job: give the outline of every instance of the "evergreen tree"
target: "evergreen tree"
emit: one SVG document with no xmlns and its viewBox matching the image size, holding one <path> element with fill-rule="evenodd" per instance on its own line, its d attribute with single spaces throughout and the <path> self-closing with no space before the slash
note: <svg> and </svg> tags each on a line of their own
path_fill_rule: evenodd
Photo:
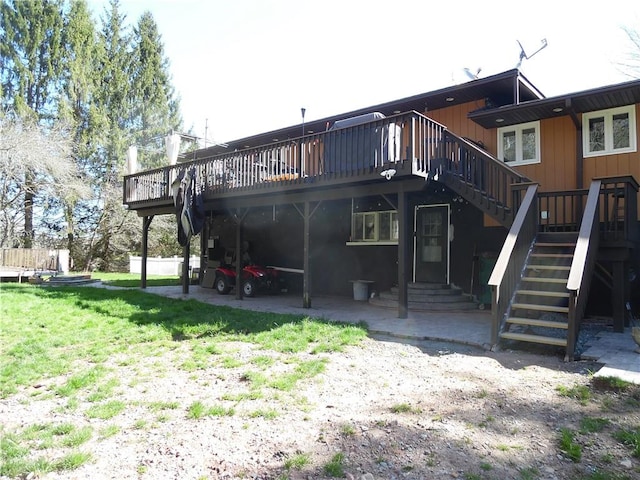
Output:
<svg viewBox="0 0 640 480">
<path fill-rule="evenodd" d="M 134 30 L 132 58 L 131 125 L 136 143 L 144 146 L 139 155 L 140 168 L 151 168 L 166 165 L 166 157 L 164 145 L 164 138 L 166 134 L 178 128 L 181 122 L 178 111 L 178 102 L 174 98 L 174 91 L 170 82 L 169 65 L 168 61 L 164 55 L 164 49 L 157 25 L 150 12 L 145 12 L 140 18 Z"/>
<path fill-rule="evenodd" d="M 103 113 L 94 102 L 99 84 L 99 66 L 104 57 L 98 40 L 94 22 L 85 0 L 72 0 L 69 11 L 64 21 L 63 40 L 64 50 L 62 84 L 63 94 L 59 100 L 58 117 L 71 125 L 75 142 L 72 154 L 80 176 L 90 186 L 95 173 L 93 166 L 97 161 L 106 119 Z M 66 231 L 67 246 L 74 260 L 79 260 L 83 248 L 80 242 L 75 242 L 77 228 L 87 231 L 92 227 L 87 221 L 93 208 L 92 195 L 89 199 L 71 198 L 60 207 L 63 208 Z"/>
</svg>

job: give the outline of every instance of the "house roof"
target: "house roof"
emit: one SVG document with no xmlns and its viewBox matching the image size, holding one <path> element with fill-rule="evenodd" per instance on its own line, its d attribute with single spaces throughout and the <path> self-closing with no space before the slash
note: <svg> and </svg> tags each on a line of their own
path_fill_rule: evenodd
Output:
<svg viewBox="0 0 640 480">
<path fill-rule="evenodd" d="M 485 128 L 500 127 L 572 114 L 577 114 L 640 103 L 640 79 L 627 82 L 548 98 L 526 101 L 516 105 L 505 105 L 494 108 L 480 110 L 470 113 L 468 117 Z"/>
<path fill-rule="evenodd" d="M 510 105 L 517 101 L 533 101 L 544 97 L 522 74 L 519 70 L 513 69 L 502 73 L 433 91 L 420 94 L 409 97 L 340 114 L 305 123 L 305 134 L 324 132 L 333 122 L 373 112 L 379 112 L 389 116 L 399 113 L 414 110 L 421 112 L 434 110 L 458 104 L 479 100 L 486 100 L 488 104 L 493 106 Z M 296 138 L 302 136 L 302 124 L 296 125 L 228 142 L 223 145 L 217 145 L 198 152 L 198 157 L 206 156 L 268 144 L 274 141 L 280 141 L 292 138 Z"/>
</svg>

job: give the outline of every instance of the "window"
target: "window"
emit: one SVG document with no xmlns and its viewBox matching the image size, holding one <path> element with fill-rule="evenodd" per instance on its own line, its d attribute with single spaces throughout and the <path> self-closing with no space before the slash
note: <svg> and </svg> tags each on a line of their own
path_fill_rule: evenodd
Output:
<svg viewBox="0 0 640 480">
<path fill-rule="evenodd" d="M 352 239 L 350 244 L 361 243 L 386 243 L 397 244 L 398 238 L 398 225 L 397 212 L 393 210 L 381 211 L 357 213 L 353 213 L 352 220 Z"/>
<path fill-rule="evenodd" d="M 506 127 L 498 128 L 498 157 L 506 163 L 514 165 L 536 163 L 540 163 L 540 146 L 539 121 Z"/>
<path fill-rule="evenodd" d="M 583 148 L 585 157 L 620 153 L 635 152 L 637 147 L 635 116 L 635 109 L 634 105 L 627 106 L 583 114 Z"/>
</svg>

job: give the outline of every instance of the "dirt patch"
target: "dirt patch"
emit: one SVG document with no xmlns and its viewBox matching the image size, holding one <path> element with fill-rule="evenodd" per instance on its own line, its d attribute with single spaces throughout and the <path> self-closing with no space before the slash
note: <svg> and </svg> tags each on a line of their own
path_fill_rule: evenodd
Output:
<svg viewBox="0 0 640 480">
<path fill-rule="evenodd" d="M 362 479 L 415 479 L 438 478 L 483 479 L 583 479 L 604 471 L 607 476 L 596 478 L 640 478 L 640 459 L 613 435 L 621 429 L 640 428 L 640 393 L 591 389 L 589 373 L 597 366 L 583 362 L 565 363 L 556 357 L 508 351 L 492 353 L 446 344 L 425 343 L 413 345 L 369 339 L 340 353 L 295 356 L 296 363 L 325 359 L 325 372 L 297 383 L 293 391 L 264 387 L 252 396 L 247 373 L 251 371 L 273 376 L 295 363 L 249 344 L 228 344 L 216 356 L 227 355 L 228 364 L 217 363 L 186 371 L 183 365 L 191 347 L 183 346 L 131 366 L 115 357 L 107 368 L 119 382 L 111 396 L 127 405 L 122 412 L 110 419 L 89 418 L 87 411 L 98 402 L 83 398 L 71 407 L 69 399 L 43 392 L 64 379 L 52 379 L 51 385 L 36 385 L 0 402 L 0 414 L 6 431 L 18 431 L 26 426 L 46 422 L 69 423 L 93 428 L 93 438 L 78 448 L 91 454 L 92 461 L 71 472 L 47 474 L 41 478 L 106 479 L 320 479 L 335 476 Z M 562 428 L 572 431 L 582 457 L 572 461 L 559 445 Z M 583 418 L 605 418 L 598 432 L 584 431 Z M 189 418 L 189 408 L 198 401 L 210 412 L 199 418 Z M 587 399 L 573 394 L 589 386 Z M 271 355 L 278 357 L 275 363 L 268 362 Z M 43 451 L 53 456 L 61 452 Z"/>
</svg>

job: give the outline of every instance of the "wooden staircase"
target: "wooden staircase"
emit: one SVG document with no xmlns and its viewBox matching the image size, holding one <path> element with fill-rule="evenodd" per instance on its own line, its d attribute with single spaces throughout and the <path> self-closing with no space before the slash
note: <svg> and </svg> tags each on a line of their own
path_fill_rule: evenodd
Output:
<svg viewBox="0 0 640 480">
<path fill-rule="evenodd" d="M 577 238 L 577 233 L 539 233 L 530 252 L 519 284 L 514 293 L 509 314 L 505 321 L 504 331 L 499 334 L 501 339 L 567 347 L 567 337 L 569 306 L 569 294 L 567 290 L 567 282 Z"/>
<path fill-rule="evenodd" d="M 478 304 L 473 300 L 471 296 L 463 294 L 462 289 L 454 286 L 445 284 L 423 283 L 408 283 L 408 306 L 411 311 L 466 311 L 478 309 Z M 370 304 L 383 307 L 394 308 L 398 309 L 398 287 L 392 287 L 391 291 L 381 292 L 380 295 L 369 299 Z"/>
</svg>

